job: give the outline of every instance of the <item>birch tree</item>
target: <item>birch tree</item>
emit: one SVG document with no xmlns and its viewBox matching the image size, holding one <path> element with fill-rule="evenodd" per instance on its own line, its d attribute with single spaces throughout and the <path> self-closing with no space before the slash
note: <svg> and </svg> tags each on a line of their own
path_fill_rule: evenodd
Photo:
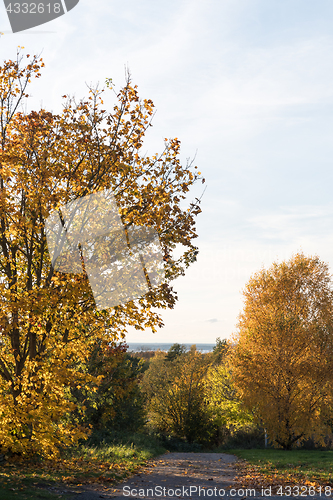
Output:
<svg viewBox="0 0 333 500">
<path fill-rule="evenodd" d="M 319 442 L 328 430 L 326 424 L 332 399 L 333 355 L 333 306 L 332 283 L 328 266 L 316 256 L 310 258 L 299 252 L 288 261 L 273 264 L 269 269 L 262 269 L 251 277 L 244 290 L 244 308 L 240 316 L 231 363 L 234 382 L 242 399 L 249 410 L 254 411 L 267 430 L 270 440 L 277 446 L 289 450 L 308 437 L 313 437 Z"/>
</svg>

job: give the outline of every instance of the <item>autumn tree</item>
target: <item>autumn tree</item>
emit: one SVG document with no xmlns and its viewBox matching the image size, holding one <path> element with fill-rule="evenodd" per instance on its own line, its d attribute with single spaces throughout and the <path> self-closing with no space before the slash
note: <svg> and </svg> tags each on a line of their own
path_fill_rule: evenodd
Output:
<svg viewBox="0 0 333 500">
<path fill-rule="evenodd" d="M 72 385 L 90 383 L 92 378 L 76 369 L 86 359 L 99 339 L 119 340 L 131 324 L 138 329 L 150 328 L 155 329 L 163 325 L 161 318 L 154 308 L 173 308 L 177 297 L 170 283 L 194 261 L 198 249 L 192 244 L 195 237 L 195 217 L 200 211 L 198 200 L 181 209 L 189 190 L 200 174 L 191 163 L 182 166 L 179 159 L 180 142 L 177 138 L 166 140 L 162 153 L 149 156 L 141 153 L 144 137 L 151 124 L 154 106 L 151 100 L 139 98 L 137 88 L 128 76 L 125 86 L 116 95 L 116 103 L 111 113 L 103 109 L 102 90 L 91 89 L 88 99 L 79 101 L 65 96 L 62 112 L 57 115 L 45 110 L 25 112 L 31 78 L 39 78 L 43 61 L 35 56 L 23 55 L 19 50 L 16 59 L 5 61 L 0 69 L 0 302 L 1 347 L 0 352 L 0 448 L 24 454 L 35 452 L 53 455 L 59 445 L 69 444 L 84 435 L 84 429 L 68 427 L 63 417 L 75 407 L 66 397 L 66 386 L 70 380 Z M 125 231 L 142 226 L 153 228 L 158 234 L 165 260 L 163 282 L 138 298 L 101 310 L 97 310 L 82 259 L 81 273 L 56 271 L 48 249 L 45 225 L 51 213 L 58 211 L 60 219 L 63 205 L 104 190 L 112 190 Z M 184 251 L 179 259 L 173 259 L 173 250 L 177 244 L 183 245 Z"/>
<path fill-rule="evenodd" d="M 170 348 L 167 353 L 166 358 L 167 361 L 172 361 L 178 357 L 186 352 L 186 346 L 178 343 L 174 343 Z"/>
<path fill-rule="evenodd" d="M 251 412 L 246 409 L 238 394 L 233 381 L 232 372 L 227 354 L 229 350 L 228 342 L 217 339 L 217 343 L 214 349 L 213 354 L 215 362 L 210 365 L 206 377 L 206 384 L 205 399 L 208 410 L 210 414 L 212 431 L 214 431 L 212 438 L 217 445 L 222 445 L 225 440 L 241 429 L 248 429 L 251 425 L 253 421 L 253 416 Z"/>
<path fill-rule="evenodd" d="M 244 308 L 240 316 L 232 360 L 232 371 L 235 384 L 241 397 L 248 409 L 255 412 L 258 419 L 262 421 L 272 442 L 276 445 L 285 449 L 290 449 L 308 437 L 312 437 L 318 441 L 326 433 L 325 422 L 328 417 L 327 412 L 330 406 L 333 371 L 333 305 L 332 284 L 328 266 L 317 257 L 307 257 L 299 252 L 288 261 L 273 264 L 268 270 L 264 269 L 258 272 L 249 280 L 244 291 Z"/>
<path fill-rule="evenodd" d="M 149 368 L 144 374 L 141 386 L 147 400 L 148 414 L 151 425 L 163 432 L 188 441 L 203 441 L 208 440 L 211 432 L 210 420 L 205 399 L 206 381 L 206 376 L 210 361 L 210 356 L 202 354 L 194 349 L 190 351 L 181 353 L 170 359 L 163 352 L 159 352 L 150 362 Z"/>
<path fill-rule="evenodd" d="M 142 428 L 146 422 L 146 417 L 143 398 L 139 386 L 144 370 L 144 361 L 138 357 L 132 356 L 127 352 L 128 345 L 122 342 L 118 344 L 103 340 L 97 343 L 86 363 L 81 365 L 81 371 L 85 371 L 94 376 L 95 380 L 91 382 L 90 387 L 84 386 L 71 387 L 71 399 L 76 403 L 77 409 L 70 416 L 72 421 L 84 425 L 89 425 L 95 431 L 116 430 L 136 431 Z"/>
</svg>

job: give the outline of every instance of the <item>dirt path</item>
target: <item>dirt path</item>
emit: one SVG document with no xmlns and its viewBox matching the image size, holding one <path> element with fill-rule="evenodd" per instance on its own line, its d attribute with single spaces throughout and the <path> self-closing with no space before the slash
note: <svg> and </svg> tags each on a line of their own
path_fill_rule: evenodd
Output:
<svg viewBox="0 0 333 500">
<path fill-rule="evenodd" d="M 284 497 L 272 495 L 266 492 L 263 497 L 261 489 L 240 489 L 235 481 L 237 470 L 235 466 L 238 460 L 235 456 L 222 453 L 167 453 L 153 460 L 137 474 L 113 487 L 96 486 L 76 488 L 77 493 L 68 497 L 66 491 L 62 492 L 68 500 L 97 500 L 101 499 L 126 500 L 140 499 L 159 500 L 177 500 L 196 499 L 205 500 L 209 497 L 213 500 L 241 500 L 245 499 L 280 500 Z M 324 500 L 319 495 L 307 496 L 307 500 Z"/>
<path fill-rule="evenodd" d="M 148 466 L 142 469 L 140 473 L 115 486 L 102 489 L 94 487 L 88 488 L 73 497 L 73 500 L 96 500 L 101 498 L 123 500 L 127 498 L 168 499 L 172 500 L 210 496 L 214 498 L 219 498 L 223 496 L 223 491 L 227 495 L 233 486 L 236 473 L 234 465 L 237 460 L 236 456 L 220 453 L 167 453 L 150 462 Z"/>
</svg>

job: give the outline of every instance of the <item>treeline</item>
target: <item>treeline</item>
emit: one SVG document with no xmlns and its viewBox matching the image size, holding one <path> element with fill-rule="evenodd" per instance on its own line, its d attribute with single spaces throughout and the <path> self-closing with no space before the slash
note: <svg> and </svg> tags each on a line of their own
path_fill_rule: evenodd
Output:
<svg viewBox="0 0 333 500">
<path fill-rule="evenodd" d="M 144 432 L 157 435 L 163 440 L 172 439 L 182 442 L 195 443 L 207 446 L 220 446 L 239 429 L 253 429 L 253 415 L 242 407 L 232 383 L 230 370 L 227 364 L 229 347 L 226 341 L 218 338 L 212 353 L 200 353 L 194 344 L 188 352 L 184 345 L 176 343 L 167 352 L 157 351 L 130 353 L 125 343 L 111 345 L 104 343 L 97 345 L 87 364 L 83 368 L 93 377 L 90 385 L 82 387 L 74 385 L 70 388 L 70 400 L 76 404 L 76 410 L 68 417 L 77 425 L 90 428 L 93 433 L 118 432 Z"/>
<path fill-rule="evenodd" d="M 204 354 L 197 351 L 195 345 L 188 351 L 181 344 L 174 344 L 168 352 L 130 354 L 123 343 L 117 346 L 101 345 L 96 348 L 88 364 L 89 374 L 95 378 L 94 387 L 86 389 L 71 387 L 71 396 L 77 405 L 76 416 L 80 425 L 89 425 L 94 429 L 100 429 L 104 426 L 114 429 L 143 430 L 206 446 L 227 446 L 233 436 L 241 436 L 243 448 L 251 434 L 261 433 L 260 444 L 264 443 L 264 432 L 269 445 L 286 449 L 303 446 L 317 446 L 332 448 L 333 408 L 333 288 L 327 265 L 317 258 L 296 254 L 288 262 L 275 263 L 267 270 L 263 269 L 251 278 L 244 291 L 244 308 L 239 318 L 237 335 L 229 342 L 218 339 L 213 352 Z"/>
</svg>

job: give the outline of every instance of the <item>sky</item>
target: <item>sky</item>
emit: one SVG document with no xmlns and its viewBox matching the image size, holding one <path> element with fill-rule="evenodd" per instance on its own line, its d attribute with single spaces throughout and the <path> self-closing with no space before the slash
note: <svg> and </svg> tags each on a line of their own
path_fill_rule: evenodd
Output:
<svg viewBox="0 0 333 500">
<path fill-rule="evenodd" d="M 13 34 L 4 7 L 0 4 L 0 45 L 1 61 L 15 57 L 18 45 L 31 54 L 41 54 L 45 63 L 41 78 L 32 84 L 30 92 L 32 109 L 45 108 L 54 112 L 60 111 L 64 93 L 79 97 L 87 96 L 87 84 L 104 84 L 106 78 L 111 78 L 117 90 L 125 83 L 125 68 L 128 67 L 141 97 L 153 100 L 157 111 L 144 146 L 150 155 L 163 149 L 163 138 L 179 137 L 182 145 L 181 159 L 193 158 L 207 182 L 201 205 L 202 212 L 197 219 L 199 257 L 185 275 L 172 283 L 179 297 L 175 309 L 161 312 L 165 326 L 157 332 L 128 330 L 127 342 L 215 343 L 216 337 L 229 338 L 236 330 L 237 318 L 243 307 L 242 289 L 255 272 L 276 262 L 288 259 L 299 250 L 308 255 L 317 255 L 333 268 L 333 28 L 333 2 L 329 0 L 198 0 L 141 1 L 81 0 L 77 6 L 63 16 L 39 27 Z M 192 188 L 190 200 L 202 195 L 202 183 Z M 108 109 L 112 109 L 114 98 L 111 91 L 105 98 Z"/>
</svg>

